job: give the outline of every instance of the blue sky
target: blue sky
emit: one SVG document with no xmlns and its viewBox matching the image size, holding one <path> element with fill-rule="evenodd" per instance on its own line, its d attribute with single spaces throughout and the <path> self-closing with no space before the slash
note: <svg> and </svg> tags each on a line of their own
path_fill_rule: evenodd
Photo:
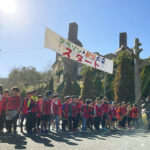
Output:
<svg viewBox="0 0 150 150">
<path fill-rule="evenodd" d="M 108 53 L 113 53 L 119 46 L 119 32 L 127 32 L 128 36 L 128 46 L 133 48 L 134 42 L 134 38 L 138 37 L 142 43 L 143 52 L 141 54 L 141 58 L 146 58 L 150 56 L 150 17 L 149 13 L 150 9 L 150 0 L 81 0 L 16 0 L 17 8 L 15 13 L 6 13 L 0 10 L 0 49 L 2 50 L 0 53 L 0 77 L 7 77 L 12 69 L 15 67 L 29 66 L 33 66 L 37 68 L 37 70 L 42 72 L 48 70 L 55 60 L 55 52 L 44 48 L 44 36 L 45 28 L 48 27 L 53 30 L 57 33 L 67 38 L 68 34 L 68 26 L 70 22 L 74 22 L 78 23 L 79 29 L 78 38 L 83 44 L 85 48 L 91 51 L 97 51 L 101 54 L 104 55 Z"/>
</svg>

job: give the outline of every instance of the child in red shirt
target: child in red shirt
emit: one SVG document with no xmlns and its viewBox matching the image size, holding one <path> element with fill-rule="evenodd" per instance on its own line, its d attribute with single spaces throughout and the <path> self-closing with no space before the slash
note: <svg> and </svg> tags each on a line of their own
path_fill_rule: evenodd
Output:
<svg viewBox="0 0 150 150">
<path fill-rule="evenodd" d="M 0 104 L 1 102 L 0 114 L 1 118 L 0 116 L 0 133 L 3 133 L 4 123 L 5 125 L 6 119 L 5 121 L 6 117 L 6 109 L 8 101 L 9 96 L 9 92 L 6 88 L 3 92 L 2 98 Z"/>
<path fill-rule="evenodd" d="M 20 96 L 17 96 L 19 89 L 17 87 L 13 87 L 15 88 L 12 88 L 12 96 L 8 98 L 8 101 L 6 109 L 6 116 L 7 114 L 6 120 L 7 118 L 6 126 L 8 133 L 11 133 L 11 129 L 13 125 L 13 130 L 14 134 L 16 134 L 17 124 L 17 120 L 19 116 L 19 113 L 21 102 Z"/>
<path fill-rule="evenodd" d="M 137 106 L 137 104 L 134 104 L 131 111 L 132 113 L 132 119 L 133 127 L 138 127 L 139 126 L 138 122 L 139 112 Z M 136 126 L 135 124 L 136 122 Z"/>
</svg>

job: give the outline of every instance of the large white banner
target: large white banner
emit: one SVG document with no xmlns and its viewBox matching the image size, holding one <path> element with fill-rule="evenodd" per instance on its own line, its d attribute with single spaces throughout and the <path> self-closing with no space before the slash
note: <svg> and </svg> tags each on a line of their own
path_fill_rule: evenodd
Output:
<svg viewBox="0 0 150 150">
<path fill-rule="evenodd" d="M 57 34 L 51 30 L 47 28 L 46 27 L 45 38 L 45 48 L 51 49 L 52 50 L 60 54 L 64 57 L 66 57 L 78 62 L 79 62 L 88 66 L 90 66 L 96 69 L 98 69 L 108 73 L 113 74 L 113 61 L 109 59 L 103 57 L 90 52 L 79 46 L 73 43 L 68 40 Z"/>
</svg>

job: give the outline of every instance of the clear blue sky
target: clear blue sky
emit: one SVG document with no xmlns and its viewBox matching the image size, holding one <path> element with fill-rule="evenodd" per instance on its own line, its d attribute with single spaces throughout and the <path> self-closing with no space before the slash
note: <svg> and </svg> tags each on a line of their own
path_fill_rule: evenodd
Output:
<svg viewBox="0 0 150 150">
<path fill-rule="evenodd" d="M 52 65 L 55 59 L 55 52 L 44 48 L 44 36 L 45 28 L 48 27 L 56 32 L 61 35 L 67 38 L 68 32 L 68 25 L 70 22 L 74 22 L 78 23 L 79 27 L 78 39 L 82 42 L 85 48 L 91 51 L 99 51 L 100 54 L 104 55 L 108 53 L 113 53 L 118 48 L 119 44 L 119 32 L 127 32 L 128 36 L 128 46 L 133 47 L 134 42 L 134 38 L 138 37 L 142 43 L 142 47 L 144 50 L 141 55 L 142 59 L 150 56 L 150 14 L 149 16 L 150 8 L 150 0 L 16 0 L 16 1 L 18 7 L 15 13 L 11 14 L 6 13 L 0 10 L 0 48 L 3 52 L 0 52 L 0 77 L 7 77 L 12 69 L 15 67 L 30 66 L 36 67 L 38 71 L 44 71 L 48 69 L 50 65 Z"/>
</svg>

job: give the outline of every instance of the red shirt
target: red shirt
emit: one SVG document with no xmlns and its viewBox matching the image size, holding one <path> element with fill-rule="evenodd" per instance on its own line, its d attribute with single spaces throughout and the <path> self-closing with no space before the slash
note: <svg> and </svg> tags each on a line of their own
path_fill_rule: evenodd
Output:
<svg viewBox="0 0 150 150">
<path fill-rule="evenodd" d="M 4 111 L 6 111 L 6 109 L 8 101 L 8 97 L 2 97 L 1 102 L 2 107 L 1 105 L 2 108 L 0 108 Z"/>
<path fill-rule="evenodd" d="M 101 116 L 102 118 L 103 114 L 103 110 L 102 105 L 97 105 L 96 103 L 95 108 L 96 116 Z"/>
<path fill-rule="evenodd" d="M 109 119 L 112 119 L 113 113 L 113 107 L 109 107 L 108 109 Z"/>
<path fill-rule="evenodd" d="M 42 108 L 42 104 L 43 100 L 38 100 L 37 105 L 37 112 L 36 116 L 39 117 L 41 117 Z"/>
<path fill-rule="evenodd" d="M 121 120 L 120 119 L 122 118 L 123 114 L 122 108 L 120 106 L 117 110 L 117 119 Z"/>
<path fill-rule="evenodd" d="M 50 115 L 51 113 L 51 108 L 52 100 L 48 100 L 46 98 L 43 102 L 43 111 L 44 115 Z"/>
<path fill-rule="evenodd" d="M 12 96 L 8 98 L 8 110 L 15 110 L 19 109 L 20 105 L 20 97 L 18 96 L 12 97 Z"/>
<path fill-rule="evenodd" d="M 105 103 L 103 104 L 102 105 L 103 111 L 106 115 L 108 112 L 108 105 L 109 104 Z"/>
<path fill-rule="evenodd" d="M 94 107 L 93 106 L 91 107 L 90 105 L 89 109 L 89 113 L 88 118 L 93 118 L 94 116 Z"/>
<path fill-rule="evenodd" d="M 89 108 L 90 110 L 89 106 L 84 105 L 82 109 L 83 113 L 83 117 L 87 119 L 89 118 Z"/>
<path fill-rule="evenodd" d="M 132 108 L 131 112 L 132 110 L 132 117 L 133 119 L 137 119 L 138 117 L 138 109 L 136 108 Z"/>
<path fill-rule="evenodd" d="M 79 103 L 77 103 L 77 114 L 81 115 L 81 104 Z"/>
<path fill-rule="evenodd" d="M 77 104 L 75 103 L 70 103 L 72 112 L 72 117 L 77 117 Z"/>
<path fill-rule="evenodd" d="M 117 107 L 113 107 L 113 112 L 112 116 L 113 118 L 117 118 Z"/>
<path fill-rule="evenodd" d="M 64 113 L 64 118 L 68 118 L 69 108 L 69 104 L 68 103 L 64 103 L 64 110 L 63 115 Z"/>
<path fill-rule="evenodd" d="M 27 106 L 28 99 L 26 99 L 28 98 L 24 99 L 22 108 L 22 112 L 25 114 L 28 114 L 28 104 Z"/>
</svg>

